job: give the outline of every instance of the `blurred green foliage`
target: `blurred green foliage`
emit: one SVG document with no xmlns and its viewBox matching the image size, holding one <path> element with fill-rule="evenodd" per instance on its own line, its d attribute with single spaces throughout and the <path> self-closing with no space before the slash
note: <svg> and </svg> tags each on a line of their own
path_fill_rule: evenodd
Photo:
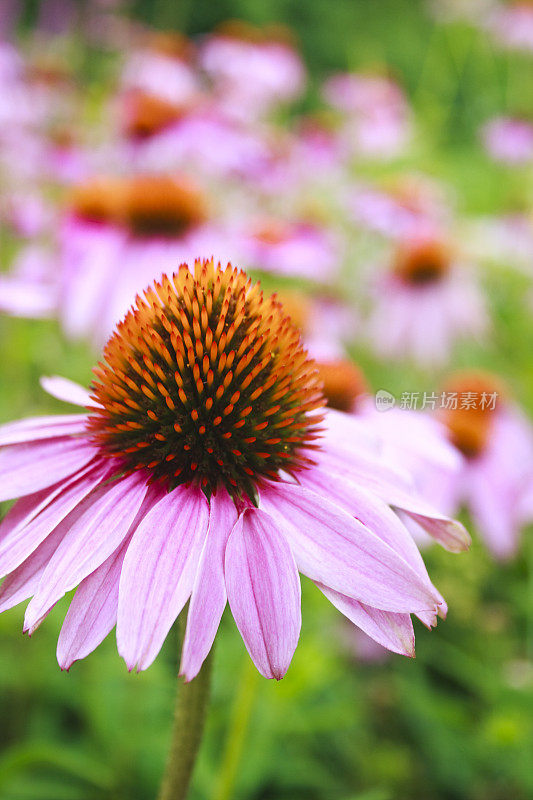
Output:
<svg viewBox="0 0 533 800">
<path fill-rule="evenodd" d="M 505 566 L 492 562 L 477 539 L 468 555 L 452 556 L 435 547 L 425 554 L 431 576 L 450 604 L 449 618 L 431 633 L 417 625 L 417 658 L 413 661 L 394 656 L 377 663 L 358 663 L 343 644 L 347 634 L 339 616 L 309 582 L 304 582 L 302 638 L 287 677 L 277 685 L 255 674 L 229 614 L 224 619 L 217 645 L 212 708 L 191 794 L 192 800 L 403 800 L 527 800 L 533 796 L 533 546 L 530 531 L 520 558 Z M 219 0 L 218 4 L 188 0 L 136 1 L 132 10 L 147 22 L 200 34 L 227 17 L 241 17 L 257 23 L 280 20 L 295 29 L 313 80 L 309 103 L 315 102 L 317 81 L 332 70 L 385 67 L 406 87 L 422 130 L 414 161 L 406 165 L 447 180 L 456 189 L 460 211 L 482 213 L 530 206 L 530 188 L 523 175 L 492 164 L 479 149 L 477 126 L 495 111 L 533 112 L 533 59 L 496 53 L 480 33 L 460 23 L 436 27 L 420 2 L 412 0 L 271 0 Z M 177 642 L 171 635 L 153 666 L 141 675 L 128 675 L 111 636 L 94 654 L 61 674 L 55 659 L 55 640 L 68 602 L 60 602 L 30 642 L 22 633 L 22 607 L 0 615 L 0 800 L 147 800 L 154 797 L 165 759 L 177 671 Z M 59 373 L 87 384 L 93 358 L 86 347 L 65 342 L 56 324 L 1 318 L 0 420 L 58 410 L 61 406 L 38 389 L 39 375 Z M 487 349 L 471 345 L 457 353 L 457 365 L 484 364 L 507 377 L 520 400 L 533 412 L 532 328 L 530 313 L 523 305 L 524 280 L 508 275 L 504 283 L 492 275 L 490 288 L 495 327 Z M 378 364 L 354 342 L 353 351 L 375 386 L 385 385 L 392 391 L 435 389 L 434 380 L 401 366 Z M 26 24 L 30 23 L 36 4 L 28 4 Z"/>
</svg>

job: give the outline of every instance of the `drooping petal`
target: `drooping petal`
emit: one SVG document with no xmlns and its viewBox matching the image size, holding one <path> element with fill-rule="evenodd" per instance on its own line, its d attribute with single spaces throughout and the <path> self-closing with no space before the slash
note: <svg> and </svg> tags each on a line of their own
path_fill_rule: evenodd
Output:
<svg viewBox="0 0 533 800">
<path fill-rule="evenodd" d="M 300 571 L 312 579 L 354 599 L 383 610 L 406 613 L 432 609 L 441 601 L 438 593 L 420 577 L 406 561 L 367 527 L 324 496 L 296 484 L 272 484 L 261 491 L 260 505 L 279 522 L 287 537 Z"/>
<path fill-rule="evenodd" d="M 182 650 L 180 674 L 184 675 L 187 681 L 192 680 L 197 674 L 213 643 L 227 601 L 224 573 L 224 559 L 227 540 L 237 518 L 236 506 L 224 488 L 219 490 L 210 499 L 209 525 L 192 591 L 189 607 L 186 632 Z"/>
<path fill-rule="evenodd" d="M 85 657 L 95 649 L 111 631 L 116 624 L 117 616 L 120 574 L 129 541 L 126 541 L 92 573 L 81 582 L 71 602 L 58 638 L 57 659 L 61 668 L 68 670 L 75 661 Z"/>
<path fill-rule="evenodd" d="M 471 546 L 471 537 L 463 525 L 458 521 L 440 513 L 420 499 L 397 493 L 395 497 L 391 497 L 390 504 L 404 512 L 422 527 L 422 529 L 446 549 L 451 552 L 463 552 Z"/>
<path fill-rule="evenodd" d="M 301 472 L 300 482 L 319 494 L 323 493 L 331 500 L 336 502 L 349 513 L 355 517 L 390 546 L 416 571 L 423 581 L 430 582 L 422 557 L 411 535 L 398 517 L 383 500 L 353 483 L 337 475 L 332 475 L 315 468 Z"/>
<path fill-rule="evenodd" d="M 10 513 L 3 522 L 10 524 L 0 541 L 0 575 L 5 575 L 20 565 L 41 543 L 101 482 L 104 474 L 101 468 L 95 468 L 61 486 L 59 492 L 57 488 L 43 498 L 43 492 L 32 495 L 32 503 L 26 503 L 26 497 L 13 508 L 14 518 L 10 520 Z"/>
<path fill-rule="evenodd" d="M 469 548 L 471 541 L 469 534 L 460 522 L 440 513 L 431 505 L 415 494 L 413 487 L 407 484 L 401 471 L 397 474 L 389 467 L 373 463 L 368 458 L 366 465 L 356 463 L 355 457 L 345 461 L 331 453 L 322 452 L 316 458 L 320 469 L 348 479 L 377 495 L 389 505 L 406 512 L 426 530 L 434 539 L 451 552 L 460 552 Z"/>
<path fill-rule="evenodd" d="M 68 591 L 76 586 L 107 559 L 123 541 L 141 505 L 148 487 L 140 475 L 129 476 L 99 488 L 81 502 L 74 512 L 61 523 L 65 531 L 64 537 L 44 572 L 37 592 L 27 608 L 25 619 L 25 630 L 34 630 L 52 606 Z"/>
<path fill-rule="evenodd" d="M 35 417 L 19 420 L 0 426 L 0 446 L 11 445 L 26 442 L 32 442 L 37 440 L 61 437 L 84 433 L 86 427 L 87 415 L 63 415 Z"/>
<path fill-rule="evenodd" d="M 250 655 L 260 673 L 265 677 L 280 679 L 285 675 L 297 645 L 301 626 L 301 598 L 300 581 L 292 552 L 279 526 L 274 519 L 263 511 L 256 509 L 246 509 L 239 518 L 230 535 L 226 549 L 225 564 L 226 584 L 229 603 L 235 621 Z"/>
<path fill-rule="evenodd" d="M 136 665 L 138 670 L 147 668 L 157 655 L 172 625 L 190 596 L 208 526 L 209 516 L 207 502 L 201 490 L 194 487 L 179 486 L 156 503 L 146 515 L 135 531 L 124 561 L 120 582 L 117 627 L 117 640 L 119 652 L 131 671 Z"/>
<path fill-rule="evenodd" d="M 86 441 L 75 438 L 66 437 L 28 444 L 17 444 L 3 448 L 0 452 L 0 501 L 9 500 L 38 491 L 70 476 L 85 465 L 98 454 L 98 450 Z"/>
<path fill-rule="evenodd" d="M 68 379 L 61 376 L 43 376 L 40 380 L 41 387 L 49 394 L 59 400 L 75 405 L 86 407 L 93 407 L 97 405 L 90 395 L 90 392 L 84 387 Z"/>
<path fill-rule="evenodd" d="M 352 622 L 382 646 L 394 652 L 411 657 L 415 655 L 415 643 L 414 632 L 410 615 L 383 611 L 373 608 L 332 590 L 320 584 L 316 584 L 333 605 Z"/>
</svg>

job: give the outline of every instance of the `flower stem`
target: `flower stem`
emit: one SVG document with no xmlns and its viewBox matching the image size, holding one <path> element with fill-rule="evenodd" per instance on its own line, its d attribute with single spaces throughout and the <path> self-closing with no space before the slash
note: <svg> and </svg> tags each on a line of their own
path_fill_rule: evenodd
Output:
<svg viewBox="0 0 533 800">
<path fill-rule="evenodd" d="M 227 734 L 225 748 L 218 774 L 218 781 L 213 796 L 213 800 L 229 800 L 233 797 L 234 787 L 246 740 L 250 720 L 256 696 L 260 675 L 250 659 L 246 653 L 243 671 L 238 686 Z"/>
<path fill-rule="evenodd" d="M 195 763 L 202 737 L 209 698 L 213 648 L 195 679 L 188 683 L 180 682 L 177 693 L 171 742 L 167 763 L 157 800 L 184 800 L 187 794 Z"/>
</svg>

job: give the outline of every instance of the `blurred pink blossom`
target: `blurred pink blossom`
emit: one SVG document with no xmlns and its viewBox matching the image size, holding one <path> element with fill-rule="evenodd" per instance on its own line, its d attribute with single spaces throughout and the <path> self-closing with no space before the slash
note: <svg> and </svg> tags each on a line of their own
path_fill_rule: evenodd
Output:
<svg viewBox="0 0 533 800">
<path fill-rule="evenodd" d="M 483 142 L 490 156 L 497 160 L 511 164 L 520 164 L 530 161 L 533 157 L 533 125 L 526 121 L 509 117 L 499 117 L 487 122 L 482 131 Z"/>
</svg>

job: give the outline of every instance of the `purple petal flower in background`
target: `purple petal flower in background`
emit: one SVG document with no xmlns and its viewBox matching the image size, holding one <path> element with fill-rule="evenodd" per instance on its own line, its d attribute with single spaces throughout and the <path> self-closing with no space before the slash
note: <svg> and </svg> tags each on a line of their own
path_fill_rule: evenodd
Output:
<svg viewBox="0 0 533 800">
<path fill-rule="evenodd" d="M 333 75 L 326 81 L 323 88 L 323 94 L 326 101 L 343 115 L 341 134 L 354 156 L 383 159 L 395 158 L 403 153 L 408 145 L 411 137 L 411 114 L 407 100 L 401 88 L 391 79 L 378 75 L 369 75 L 353 73 Z"/>
<path fill-rule="evenodd" d="M 498 117 L 487 122 L 482 130 L 482 137 L 485 148 L 492 158 L 513 165 L 519 165 L 529 162 L 533 157 L 533 124 L 524 120 L 508 117 Z"/>
<path fill-rule="evenodd" d="M 479 372 L 452 375 L 444 388 L 449 407 L 441 412 L 442 420 L 448 429 L 450 440 L 462 455 L 461 468 L 454 474 L 436 473 L 430 469 L 426 472 L 423 493 L 439 508 L 454 515 L 463 504 L 469 511 L 483 540 L 494 557 L 503 560 L 515 555 L 519 546 L 521 533 L 525 525 L 533 520 L 531 497 L 533 482 L 533 429 L 530 422 L 510 397 L 508 391 L 499 379 L 492 375 Z"/>
<path fill-rule="evenodd" d="M 533 6 L 526 0 L 517 0 L 506 3 L 499 3 L 488 16 L 481 18 L 482 26 L 486 28 L 498 44 L 506 49 L 529 52 L 533 51 Z"/>
<path fill-rule="evenodd" d="M 279 27 L 259 29 L 240 21 L 226 23 L 215 33 L 207 37 L 200 50 L 200 64 L 213 83 L 217 103 L 229 115 L 246 121 L 256 119 L 266 114 L 274 105 L 295 99 L 302 93 L 305 83 L 305 70 L 299 55 L 292 45 L 290 31 Z"/>
<path fill-rule="evenodd" d="M 450 357 L 453 344 L 457 339 L 482 337 L 489 325 L 484 297 L 472 271 L 458 260 L 453 259 L 448 247 L 437 239 L 423 237 L 406 241 L 398 246 L 390 271 L 376 280 L 372 292 L 373 305 L 368 321 L 368 335 L 375 352 L 382 357 L 411 359 L 422 366 L 444 364 Z"/>
</svg>

